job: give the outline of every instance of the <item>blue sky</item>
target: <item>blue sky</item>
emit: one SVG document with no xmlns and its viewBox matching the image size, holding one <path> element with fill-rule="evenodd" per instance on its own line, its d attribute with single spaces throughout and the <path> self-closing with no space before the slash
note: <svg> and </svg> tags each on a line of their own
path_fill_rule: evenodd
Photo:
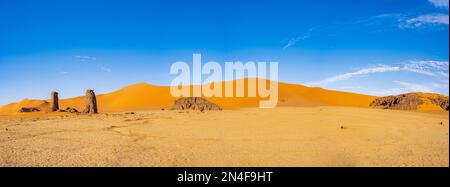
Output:
<svg viewBox="0 0 450 187">
<path fill-rule="evenodd" d="M 80 0 L 50 1 L 15 0 L 0 2 L 0 105 L 26 98 L 41 99 L 49 97 L 50 91 L 57 90 L 63 98 L 83 95 L 86 88 L 93 88 L 98 93 L 106 93 L 137 82 L 145 82 L 158 85 L 168 85 L 175 76 L 169 74 L 171 64 L 176 61 L 192 62 L 192 53 L 201 53 L 203 62 L 212 60 L 218 62 L 237 61 L 279 61 L 279 81 L 374 95 L 386 95 L 417 91 L 448 94 L 449 58 L 449 5 L 448 0 L 379 0 L 375 1 L 325 0 L 307 1 L 233 0 L 199 1 L 172 0 L 158 1 Z"/>
</svg>

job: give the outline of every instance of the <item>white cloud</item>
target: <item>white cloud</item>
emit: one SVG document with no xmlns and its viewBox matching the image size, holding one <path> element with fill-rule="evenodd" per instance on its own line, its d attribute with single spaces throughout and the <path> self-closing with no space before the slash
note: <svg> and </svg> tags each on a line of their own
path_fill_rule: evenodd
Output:
<svg viewBox="0 0 450 187">
<path fill-rule="evenodd" d="M 96 57 L 86 56 L 77 55 L 73 57 L 78 61 L 86 62 L 87 61 L 94 61 L 98 59 Z"/>
<path fill-rule="evenodd" d="M 432 83 L 431 86 L 438 89 L 443 89 L 447 88 L 448 90 L 449 85 L 448 84 L 444 84 Z"/>
<path fill-rule="evenodd" d="M 354 72 L 337 75 L 320 81 L 307 83 L 304 85 L 313 86 L 322 86 L 333 83 L 339 81 L 345 80 L 349 80 L 354 77 L 366 76 L 373 73 L 379 73 L 395 71 L 400 71 L 400 67 L 384 66 L 379 66 L 381 67 L 368 68 L 362 69 L 358 71 Z"/>
<path fill-rule="evenodd" d="M 448 70 L 449 68 L 449 62 L 447 61 L 410 61 L 410 63 L 417 64 L 425 68 L 431 68 L 439 70 Z"/>
<path fill-rule="evenodd" d="M 428 26 L 448 26 L 449 24 L 449 16 L 447 12 L 447 14 L 441 13 L 428 13 L 411 18 L 407 19 L 399 19 L 400 24 L 399 25 L 400 28 L 418 28 Z M 448 10 L 449 6 L 449 0 L 427 0 L 437 8 L 441 8 L 446 9 Z"/>
<path fill-rule="evenodd" d="M 440 27 L 444 27 L 449 25 L 449 15 L 445 13 L 430 13 L 419 15 L 413 15 L 394 13 L 389 13 L 385 14 L 382 14 L 375 16 L 369 21 L 373 23 L 381 22 L 385 24 L 390 25 L 389 23 L 394 23 L 395 26 L 402 29 L 408 29 L 425 28 Z"/>
<path fill-rule="evenodd" d="M 370 68 L 366 68 L 353 72 L 341 74 L 324 79 L 319 81 L 313 82 L 305 83 L 305 85 L 312 86 L 323 86 L 334 83 L 340 81 L 349 80 L 356 77 L 365 77 L 371 74 L 375 73 L 379 73 L 399 71 L 403 71 L 415 73 L 428 76 L 433 77 L 440 79 L 444 78 L 448 79 L 449 65 L 449 61 L 435 61 L 429 60 L 427 61 L 410 61 L 406 63 L 401 66 L 395 66 L 381 65 L 377 67 Z"/>
<path fill-rule="evenodd" d="M 429 2 L 433 4 L 435 7 L 440 8 L 447 8 L 448 10 L 449 6 L 449 0 L 429 0 Z"/>
<path fill-rule="evenodd" d="M 342 86 L 341 89 L 361 89 L 364 87 L 358 86 Z"/>
<path fill-rule="evenodd" d="M 374 23 L 372 22 L 383 21 L 390 21 L 401 22 L 406 19 L 408 18 L 408 16 L 407 14 L 395 13 L 386 13 L 382 14 L 371 17 L 373 19 L 369 19 L 368 21 Z M 384 23 L 386 22 L 381 22 Z"/>
<path fill-rule="evenodd" d="M 295 38 L 290 39 L 287 44 L 283 47 L 283 51 L 284 50 L 294 45 L 300 41 L 302 41 L 310 37 L 311 37 L 311 33 L 313 29 L 312 28 L 310 29 L 303 35 L 299 36 Z"/>
<path fill-rule="evenodd" d="M 421 92 L 432 93 L 437 91 L 433 88 L 431 88 L 435 86 L 433 85 L 431 85 L 432 87 L 420 84 L 411 83 L 400 81 L 393 81 L 393 82 L 402 87 L 391 88 L 379 90 L 370 91 L 368 94 L 372 95 L 381 96 L 396 95 L 414 92 Z"/>
<path fill-rule="evenodd" d="M 404 70 L 430 76 L 445 76 L 445 73 L 441 71 L 449 71 L 449 62 L 447 61 L 410 61 L 410 62 L 404 65 L 403 68 Z M 447 72 L 447 76 L 448 78 L 448 74 Z"/>
<path fill-rule="evenodd" d="M 110 73 L 113 71 L 109 68 L 104 66 L 100 66 L 100 69 L 105 72 Z"/>
<path fill-rule="evenodd" d="M 403 89 L 408 92 L 433 92 L 433 89 L 427 86 L 419 84 L 403 82 L 401 81 L 392 81 L 395 83 L 401 86 L 403 86 Z"/>
<path fill-rule="evenodd" d="M 390 89 L 379 90 L 371 91 L 367 94 L 377 96 L 382 96 L 397 95 L 406 93 L 408 92 L 401 88 L 388 88 Z"/>
<path fill-rule="evenodd" d="M 449 73 L 447 72 L 448 73 L 442 72 L 437 72 L 437 74 L 444 77 L 449 78 Z"/>
<path fill-rule="evenodd" d="M 427 15 L 423 15 L 413 18 L 407 19 L 400 23 L 399 27 L 402 28 L 417 28 L 425 26 L 430 26 L 449 25 L 449 15 L 445 14 L 425 14 Z"/>
<path fill-rule="evenodd" d="M 296 38 L 294 38 L 292 39 L 288 41 L 288 43 L 283 47 L 283 51 L 284 50 L 294 45 L 298 42 L 304 40 L 310 36 L 300 36 Z"/>
<path fill-rule="evenodd" d="M 76 56 L 72 56 L 74 57 L 76 61 L 83 62 L 91 62 L 95 65 L 97 65 L 97 66 L 100 70 L 104 72 L 111 73 L 112 71 L 111 69 L 103 65 L 97 61 L 97 58 L 92 56 L 74 55 Z M 98 62 L 94 62 L 95 61 L 96 61 Z"/>
</svg>

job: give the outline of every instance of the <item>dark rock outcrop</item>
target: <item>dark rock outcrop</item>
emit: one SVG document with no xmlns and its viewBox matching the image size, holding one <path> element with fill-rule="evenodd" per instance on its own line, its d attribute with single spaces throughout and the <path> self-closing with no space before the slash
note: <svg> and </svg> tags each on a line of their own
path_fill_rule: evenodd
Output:
<svg viewBox="0 0 450 187">
<path fill-rule="evenodd" d="M 88 90 L 86 91 L 85 102 L 85 107 L 83 112 L 85 113 L 89 113 L 94 114 L 98 113 L 96 97 L 94 91 L 92 90 Z"/>
<path fill-rule="evenodd" d="M 67 109 L 60 110 L 58 111 L 63 112 L 74 113 L 78 113 L 78 110 L 74 108 L 68 107 L 65 108 Z"/>
<path fill-rule="evenodd" d="M 59 105 L 58 92 L 52 92 L 51 95 L 51 111 L 58 111 L 59 109 Z"/>
<path fill-rule="evenodd" d="M 438 96 L 436 97 L 431 97 L 429 98 L 431 102 L 439 106 L 443 109 L 449 111 L 449 97 L 447 96 Z"/>
<path fill-rule="evenodd" d="M 185 98 L 181 98 L 176 100 L 172 108 L 174 110 L 198 110 L 202 111 L 207 110 L 222 110 L 218 105 L 207 100 L 203 98 L 199 97 L 187 97 Z"/>
<path fill-rule="evenodd" d="M 382 107 L 385 109 L 409 110 L 416 110 L 423 102 L 423 101 L 419 95 L 412 93 L 408 94 L 403 94 L 395 96 L 391 96 L 381 97 L 374 100 L 370 105 L 370 106 L 375 107 Z"/>
<path fill-rule="evenodd" d="M 35 107 L 26 108 L 24 107 L 20 109 L 19 112 L 25 113 L 26 112 L 40 112 L 40 109 Z"/>
</svg>

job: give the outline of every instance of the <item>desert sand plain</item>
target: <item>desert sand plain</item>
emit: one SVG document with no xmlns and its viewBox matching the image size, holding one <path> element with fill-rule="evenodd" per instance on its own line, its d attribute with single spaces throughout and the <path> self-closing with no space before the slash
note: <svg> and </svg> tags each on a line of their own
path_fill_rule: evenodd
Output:
<svg viewBox="0 0 450 187">
<path fill-rule="evenodd" d="M 9 110 L 16 111 L 18 106 L 36 105 L 43 101 L 29 100 L 7 105 L 0 109 L 0 166 L 445 166 L 449 167 L 449 111 L 432 110 L 418 111 L 387 110 L 367 107 L 375 97 L 285 84 L 280 85 L 279 107 L 271 109 L 262 109 L 252 106 L 257 100 L 249 100 L 234 98 L 228 100 L 210 99 L 226 109 L 221 111 L 193 111 L 161 110 L 162 106 L 170 105 L 173 101 L 167 94 L 167 89 L 140 83 L 112 93 L 98 96 L 100 114 L 74 114 L 61 112 L 41 113 L 8 113 Z M 80 98 L 61 100 L 61 105 L 78 107 Z M 247 107 L 234 108 L 238 105 Z"/>
<path fill-rule="evenodd" d="M 425 113 L 344 107 L 280 107 L 273 109 L 252 108 L 237 110 L 213 111 L 202 112 L 194 111 L 143 111 L 132 113 L 109 113 L 94 115 L 63 115 L 41 116 L 27 115 L 11 117 L 0 117 L 0 166 L 7 166 L 449 166 L 449 128 L 448 113 Z"/>
</svg>

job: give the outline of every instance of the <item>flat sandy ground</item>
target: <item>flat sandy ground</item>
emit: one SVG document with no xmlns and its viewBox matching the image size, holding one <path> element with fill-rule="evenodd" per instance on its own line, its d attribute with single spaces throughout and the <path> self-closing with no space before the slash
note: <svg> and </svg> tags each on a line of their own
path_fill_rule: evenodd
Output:
<svg viewBox="0 0 450 187">
<path fill-rule="evenodd" d="M 114 113 L 91 115 L 80 115 L 68 114 L 48 115 L 0 116 L 0 166 L 445 166 L 449 167 L 449 112 L 431 113 L 340 107 L 280 107 L 275 109 L 261 109 L 253 108 L 236 110 L 200 112 L 186 111 L 139 111 L 134 114 Z"/>
</svg>

